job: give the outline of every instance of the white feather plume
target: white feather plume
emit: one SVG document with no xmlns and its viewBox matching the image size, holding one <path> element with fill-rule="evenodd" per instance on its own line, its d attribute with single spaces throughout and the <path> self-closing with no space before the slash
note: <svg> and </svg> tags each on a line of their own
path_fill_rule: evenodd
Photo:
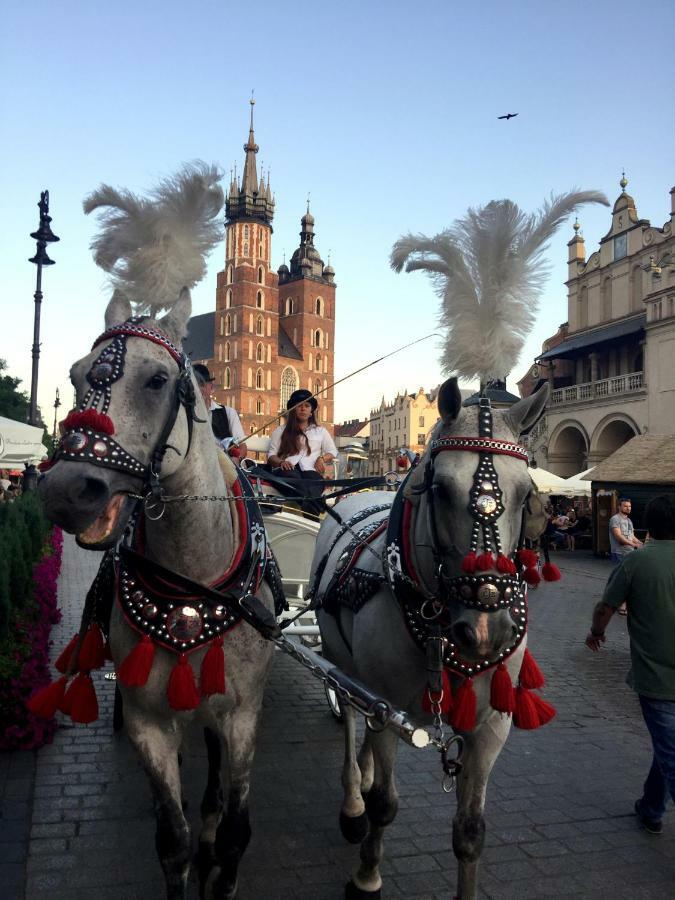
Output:
<svg viewBox="0 0 675 900">
<path fill-rule="evenodd" d="M 85 199 L 83 205 L 85 213 L 105 209 L 100 216 L 101 229 L 91 245 L 96 263 L 108 273 L 114 287 L 122 292 L 134 305 L 136 312 L 154 315 L 175 305 L 183 287 L 191 288 L 205 276 L 207 255 L 222 238 L 222 227 L 217 218 L 225 200 L 219 182 L 222 175 L 216 167 L 198 161 L 186 166 L 174 176 L 163 180 L 148 198 L 139 197 L 130 192 L 102 185 Z"/>
<path fill-rule="evenodd" d="M 550 198 L 537 213 L 527 214 L 510 200 L 493 201 L 478 209 L 471 209 L 449 229 L 433 237 L 409 234 L 399 238 L 391 251 L 391 266 L 396 272 L 421 270 L 429 273 L 442 300 L 440 322 L 448 331 L 441 361 L 445 373 L 468 379 L 479 378 L 482 385 L 493 379 L 503 379 L 513 368 L 536 318 L 538 303 L 548 270 L 544 255 L 547 243 L 561 223 L 582 205 L 588 203 L 610 204 L 604 194 L 596 191 L 573 191 Z"/>
</svg>

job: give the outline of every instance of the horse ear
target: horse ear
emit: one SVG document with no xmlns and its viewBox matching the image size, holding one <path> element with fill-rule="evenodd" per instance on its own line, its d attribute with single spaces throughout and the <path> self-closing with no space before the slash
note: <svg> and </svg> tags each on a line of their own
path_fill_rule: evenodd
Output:
<svg viewBox="0 0 675 900">
<path fill-rule="evenodd" d="M 444 424 L 449 425 L 456 420 L 462 405 L 461 393 L 458 387 L 457 378 L 451 377 L 442 384 L 439 390 L 437 402 L 440 415 Z"/>
<path fill-rule="evenodd" d="M 183 288 L 181 292 L 178 300 L 166 315 L 162 319 L 158 320 L 158 325 L 173 341 L 176 345 L 180 346 L 187 333 L 187 326 L 191 313 L 191 296 L 188 288 Z"/>
<path fill-rule="evenodd" d="M 105 327 L 108 329 L 113 326 L 124 322 L 130 318 L 132 314 L 132 309 L 129 300 L 118 290 L 116 290 L 109 302 L 105 312 Z"/>
<path fill-rule="evenodd" d="M 522 434 L 531 429 L 543 414 L 549 395 L 549 386 L 546 382 L 538 391 L 514 404 L 505 414 L 505 419 L 517 436 Z"/>
</svg>

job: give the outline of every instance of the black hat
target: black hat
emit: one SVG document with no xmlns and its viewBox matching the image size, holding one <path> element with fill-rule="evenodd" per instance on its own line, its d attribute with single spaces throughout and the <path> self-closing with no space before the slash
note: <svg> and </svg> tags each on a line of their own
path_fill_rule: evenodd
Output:
<svg viewBox="0 0 675 900">
<path fill-rule="evenodd" d="M 309 402 L 312 407 L 312 412 L 316 411 L 318 404 L 317 400 L 312 395 L 310 391 L 305 389 L 298 389 L 292 393 L 287 402 L 287 409 L 289 410 L 294 407 L 305 401 Z"/>
<path fill-rule="evenodd" d="M 208 369 L 205 365 L 201 364 L 194 364 L 192 367 L 199 381 L 204 383 L 213 382 L 217 379 L 212 377 Z"/>
</svg>

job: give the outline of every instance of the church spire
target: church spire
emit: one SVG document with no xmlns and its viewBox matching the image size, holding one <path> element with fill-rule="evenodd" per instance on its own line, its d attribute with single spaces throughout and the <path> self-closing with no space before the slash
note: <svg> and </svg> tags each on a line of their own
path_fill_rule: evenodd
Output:
<svg viewBox="0 0 675 900">
<path fill-rule="evenodd" d="M 269 172 L 266 182 L 263 176 L 258 180 L 256 156 L 260 148 L 255 141 L 253 111 L 255 101 L 252 95 L 250 102 L 250 120 L 248 142 L 244 145 L 245 159 L 241 185 L 239 185 L 235 168 L 234 189 L 230 191 L 226 203 L 226 216 L 228 223 L 239 219 L 248 219 L 271 225 L 274 214 L 274 201 L 269 182 Z"/>
<path fill-rule="evenodd" d="M 253 118 L 253 112 L 255 101 L 251 96 L 250 103 L 250 124 L 248 142 L 243 146 L 246 153 L 242 183 L 242 194 L 250 196 L 257 195 L 258 191 L 258 182 L 255 155 L 259 152 L 259 147 L 255 142 Z"/>
</svg>

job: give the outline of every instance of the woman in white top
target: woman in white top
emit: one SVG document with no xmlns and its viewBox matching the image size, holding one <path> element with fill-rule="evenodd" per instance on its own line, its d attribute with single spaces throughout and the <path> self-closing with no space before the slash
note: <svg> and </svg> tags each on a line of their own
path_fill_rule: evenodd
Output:
<svg viewBox="0 0 675 900">
<path fill-rule="evenodd" d="M 275 474 L 295 480 L 322 482 L 326 464 L 337 456 L 337 449 L 328 431 L 317 424 L 314 414 L 318 403 L 308 390 L 301 389 L 294 391 L 287 403 L 288 415 L 286 424 L 277 428 L 272 434 L 268 454 L 268 462 Z M 306 485 L 302 493 L 311 498 L 319 497 L 323 488 L 322 484 Z M 312 504 L 312 511 L 316 511 L 316 506 Z"/>
</svg>

